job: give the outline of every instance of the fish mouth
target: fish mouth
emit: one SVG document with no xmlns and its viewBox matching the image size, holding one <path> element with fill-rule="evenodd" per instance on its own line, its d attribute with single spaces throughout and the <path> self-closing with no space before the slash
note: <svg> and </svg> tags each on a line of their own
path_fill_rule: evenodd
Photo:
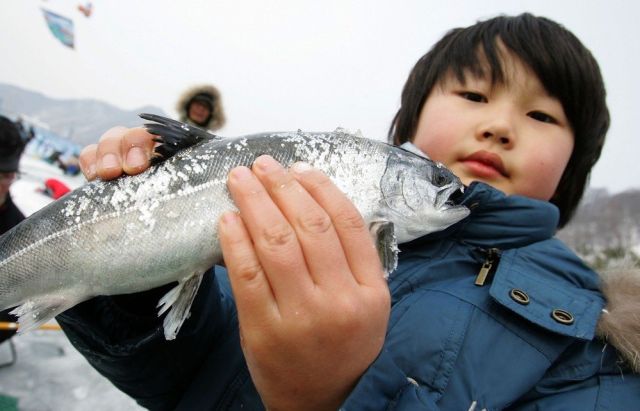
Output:
<svg viewBox="0 0 640 411">
<path fill-rule="evenodd" d="M 460 186 L 460 187 L 450 193 L 448 199 L 446 203 L 452 205 L 460 205 L 464 197 L 464 186 Z"/>
<path fill-rule="evenodd" d="M 491 152 L 483 150 L 480 150 L 462 159 L 461 161 L 470 167 L 478 174 L 486 174 L 487 178 L 494 174 L 498 174 L 508 179 L 509 175 L 504 165 L 500 156 Z"/>
<path fill-rule="evenodd" d="M 439 209 L 453 207 L 460 205 L 464 197 L 464 186 L 461 184 L 450 184 L 438 192 L 436 199 L 436 208 Z"/>
</svg>

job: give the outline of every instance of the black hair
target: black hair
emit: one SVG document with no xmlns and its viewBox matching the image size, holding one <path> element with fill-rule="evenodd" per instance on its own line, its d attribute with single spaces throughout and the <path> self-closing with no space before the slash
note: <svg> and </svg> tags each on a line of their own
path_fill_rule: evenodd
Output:
<svg viewBox="0 0 640 411">
<path fill-rule="evenodd" d="M 13 121 L 3 116 L 0 116 L 0 172 L 12 172 L 17 171 L 19 160 L 25 146 L 25 143 L 20 132 Z"/>
<path fill-rule="evenodd" d="M 583 194 L 592 168 L 600 156 L 610 122 L 604 83 L 596 60 L 576 36 L 559 24 L 546 18 L 525 13 L 517 16 L 499 16 L 470 26 L 451 30 L 426 54 L 415 64 L 402 91 L 401 105 L 392 122 L 388 135 L 389 141 L 398 145 L 413 139 L 423 105 L 433 89 L 449 75 L 453 74 L 463 83 L 467 71 L 479 77 L 488 76 L 494 84 L 504 82 L 505 75 L 500 53 L 500 42 L 506 47 L 507 51 L 518 58 L 535 73 L 549 94 L 560 101 L 574 134 L 574 149 L 553 197 L 549 200 L 560 209 L 559 228 L 563 227 L 571 218 Z M 487 65 L 490 72 L 485 74 Z"/>
</svg>

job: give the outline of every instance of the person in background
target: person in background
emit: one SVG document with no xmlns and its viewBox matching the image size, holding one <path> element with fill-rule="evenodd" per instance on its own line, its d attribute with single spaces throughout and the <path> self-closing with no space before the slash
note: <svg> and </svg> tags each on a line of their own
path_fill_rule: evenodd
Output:
<svg viewBox="0 0 640 411">
<path fill-rule="evenodd" d="M 186 122 L 211 131 L 216 131 L 225 125 L 225 116 L 220 93 L 216 87 L 212 85 L 198 85 L 190 88 L 181 95 L 176 105 L 176 109 L 182 122 Z"/>
<path fill-rule="evenodd" d="M 10 188 L 12 184 L 16 179 L 18 175 L 18 165 L 25 146 L 25 144 L 20 131 L 13 121 L 3 116 L 0 116 L 0 236 L 26 218 L 23 214 L 13 202 L 10 193 Z M 15 334 L 15 330 L 0 330 L 0 344 Z M 0 312 L 0 321 L 7 321 L 12 322 L 17 319 L 8 313 L 10 310 Z"/>
<path fill-rule="evenodd" d="M 19 131 L 12 121 L 5 117 L 0 116 L 0 234 L 4 233 L 24 219 L 24 216 L 11 199 L 10 190 L 11 185 L 16 179 L 18 175 L 18 165 L 25 146 Z"/>
</svg>

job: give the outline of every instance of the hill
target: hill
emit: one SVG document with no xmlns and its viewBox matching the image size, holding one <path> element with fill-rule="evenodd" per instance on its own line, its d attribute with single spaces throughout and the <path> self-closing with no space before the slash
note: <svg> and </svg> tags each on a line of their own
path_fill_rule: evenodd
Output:
<svg viewBox="0 0 640 411">
<path fill-rule="evenodd" d="M 611 195 L 606 189 L 590 189 L 586 194 L 571 222 L 559 232 L 558 236 L 587 260 L 596 266 L 606 265 L 608 260 L 619 258 L 630 251 L 640 257 L 640 189 L 629 190 Z"/>
<path fill-rule="evenodd" d="M 19 116 L 23 117 L 27 122 L 46 129 L 60 136 L 64 137 L 81 146 L 96 142 L 101 134 L 115 125 L 132 126 L 138 126 L 143 122 L 137 115 L 142 112 L 166 115 L 160 108 L 153 106 L 146 106 L 133 110 L 124 110 L 110 104 L 94 99 L 55 99 L 38 92 L 28 90 L 8 84 L 0 83 L 0 113 L 15 119 Z"/>
</svg>

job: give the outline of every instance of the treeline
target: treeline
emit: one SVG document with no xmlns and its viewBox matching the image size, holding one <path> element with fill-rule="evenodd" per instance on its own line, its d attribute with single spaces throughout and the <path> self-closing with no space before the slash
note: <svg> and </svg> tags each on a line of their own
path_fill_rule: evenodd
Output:
<svg viewBox="0 0 640 411">
<path fill-rule="evenodd" d="M 640 189 L 629 190 L 624 192 L 611 195 L 604 189 L 591 189 L 585 196 L 571 223 L 558 233 L 558 236 L 589 262 L 597 268 L 605 267 L 612 261 L 625 257 L 633 259 L 638 262 L 638 253 L 640 249 Z"/>
</svg>

